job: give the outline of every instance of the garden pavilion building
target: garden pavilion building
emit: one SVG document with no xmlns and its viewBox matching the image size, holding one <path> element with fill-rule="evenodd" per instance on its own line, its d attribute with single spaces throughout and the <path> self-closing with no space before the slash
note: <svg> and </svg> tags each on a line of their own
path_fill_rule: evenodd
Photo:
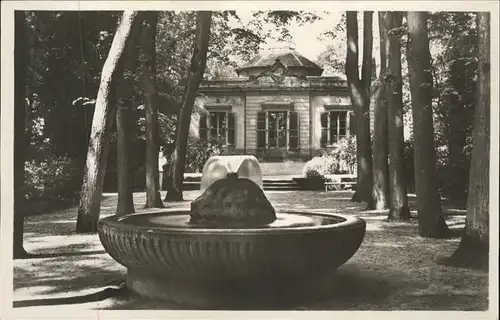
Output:
<svg viewBox="0 0 500 320">
<path fill-rule="evenodd" d="M 216 139 L 224 142 L 224 154 L 252 154 L 262 161 L 271 160 L 305 160 L 323 151 L 340 139 L 349 135 L 354 121 L 353 113 L 347 88 L 347 82 L 339 77 L 322 77 L 323 69 L 291 48 L 270 51 L 266 54 L 258 56 L 237 70 L 238 77 L 234 78 L 202 81 L 199 88 L 200 95 L 195 103 L 203 111 L 193 114 L 190 131 L 203 139 Z"/>
</svg>

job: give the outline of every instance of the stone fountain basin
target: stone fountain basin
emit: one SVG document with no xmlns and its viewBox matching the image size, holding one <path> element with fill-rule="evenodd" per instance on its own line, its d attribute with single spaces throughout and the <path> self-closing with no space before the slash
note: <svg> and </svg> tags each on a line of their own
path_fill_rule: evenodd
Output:
<svg viewBox="0 0 500 320">
<path fill-rule="evenodd" d="M 300 212 L 278 212 L 276 221 L 269 225 L 256 227 L 227 226 L 223 227 L 189 224 L 189 210 L 183 211 L 168 211 L 134 214 L 122 217 L 108 217 L 100 220 L 98 226 L 100 241 L 111 257 L 128 269 L 127 286 L 145 297 L 173 300 L 190 303 L 196 301 L 195 305 L 207 305 L 207 300 L 214 298 L 213 289 L 223 285 L 227 288 L 241 285 L 247 288 L 252 286 L 261 287 L 255 291 L 267 291 L 271 288 L 281 287 L 288 291 L 302 291 L 293 284 L 320 283 L 354 255 L 363 241 L 366 225 L 364 220 L 350 216 Z M 181 293 L 185 289 L 190 293 Z"/>
</svg>

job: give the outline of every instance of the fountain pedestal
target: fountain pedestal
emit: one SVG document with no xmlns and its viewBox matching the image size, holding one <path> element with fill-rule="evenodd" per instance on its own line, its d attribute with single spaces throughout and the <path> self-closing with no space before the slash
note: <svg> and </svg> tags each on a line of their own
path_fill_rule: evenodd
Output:
<svg viewBox="0 0 500 320">
<path fill-rule="evenodd" d="M 203 279 L 178 279 L 166 276 L 160 276 L 139 270 L 132 270 L 128 269 L 126 279 L 127 287 L 143 297 L 173 302 L 190 308 L 201 309 L 251 309 L 274 308 L 292 308 L 304 302 L 313 300 L 330 295 L 335 288 L 336 270 L 331 270 L 318 276 L 311 275 L 305 276 L 300 280 L 296 279 L 282 279 L 278 281 L 271 279 L 255 279 L 251 280 L 237 279 L 233 281 L 223 280 L 218 281 L 214 280 L 210 281 Z"/>
</svg>

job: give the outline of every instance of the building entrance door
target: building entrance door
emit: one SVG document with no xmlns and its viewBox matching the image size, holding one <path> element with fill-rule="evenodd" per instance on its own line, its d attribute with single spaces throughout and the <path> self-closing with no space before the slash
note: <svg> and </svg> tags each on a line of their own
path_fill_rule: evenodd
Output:
<svg viewBox="0 0 500 320">
<path fill-rule="evenodd" d="M 287 111 L 268 111 L 268 147 L 271 149 L 282 149 L 286 150 L 287 146 Z"/>
<path fill-rule="evenodd" d="M 298 130 L 298 116 L 297 112 L 285 110 L 269 110 L 267 111 L 259 112 L 257 116 L 257 150 L 264 153 L 267 157 L 281 159 L 288 158 L 289 155 L 297 152 L 299 139 Z"/>
</svg>

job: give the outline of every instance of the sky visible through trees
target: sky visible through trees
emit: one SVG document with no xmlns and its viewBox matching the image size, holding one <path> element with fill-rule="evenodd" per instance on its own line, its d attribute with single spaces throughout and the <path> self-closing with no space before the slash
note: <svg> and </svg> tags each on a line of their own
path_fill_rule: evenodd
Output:
<svg viewBox="0 0 500 320">
<path fill-rule="evenodd" d="M 342 33 L 339 38 L 333 39 L 326 37 L 322 37 L 323 33 L 332 29 L 332 26 L 334 26 L 341 21 L 342 12 L 323 12 L 319 11 L 314 13 L 323 18 L 301 26 L 293 20 L 288 28 L 292 37 L 289 42 L 289 45 L 295 47 L 296 50 L 311 60 L 315 60 L 320 53 L 326 49 L 328 45 L 332 45 L 340 43 L 344 44 L 345 35 Z M 252 15 L 251 12 L 245 11 L 236 11 L 242 22 L 240 23 L 234 20 L 230 21 L 232 25 L 248 24 L 252 19 Z M 283 46 L 285 44 L 274 39 L 268 39 L 266 44 L 261 46 L 264 49 Z M 273 24 L 270 23 L 265 25 L 265 28 L 273 29 Z M 277 36 L 279 32 L 275 31 L 271 34 Z"/>
</svg>

